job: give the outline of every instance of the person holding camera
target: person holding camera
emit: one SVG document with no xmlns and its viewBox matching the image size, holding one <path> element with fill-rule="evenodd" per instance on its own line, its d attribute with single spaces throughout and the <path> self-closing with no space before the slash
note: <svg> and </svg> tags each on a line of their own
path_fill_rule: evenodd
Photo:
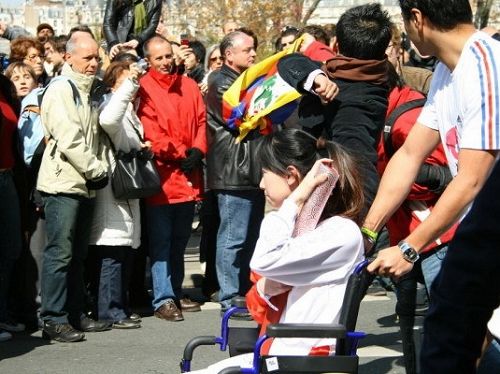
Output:
<svg viewBox="0 0 500 374">
<path fill-rule="evenodd" d="M 43 338 L 64 342 L 74 342 L 83 340 L 86 332 L 102 331 L 110 328 L 108 323 L 91 320 L 84 315 L 85 303 L 85 291 L 83 278 L 84 262 L 87 256 L 87 250 L 96 190 L 105 187 L 108 181 L 107 163 L 100 159 L 101 145 L 99 139 L 98 116 L 98 107 L 91 101 L 90 92 L 99 64 L 98 46 L 95 40 L 87 34 L 80 33 L 71 37 L 67 44 L 67 59 L 62 69 L 62 78 L 53 82 L 47 87 L 42 100 L 42 121 L 47 142 L 40 167 L 37 186 L 42 195 L 46 219 L 47 244 L 43 254 L 42 278 L 41 291 L 42 295 L 41 316 L 43 323 Z"/>
</svg>

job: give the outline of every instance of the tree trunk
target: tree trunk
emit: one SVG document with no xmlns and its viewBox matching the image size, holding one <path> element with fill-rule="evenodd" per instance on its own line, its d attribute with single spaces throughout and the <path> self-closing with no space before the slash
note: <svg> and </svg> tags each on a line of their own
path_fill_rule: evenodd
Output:
<svg viewBox="0 0 500 374">
<path fill-rule="evenodd" d="M 478 29 L 482 29 L 482 28 L 487 26 L 488 24 L 489 16 L 490 12 L 493 2 L 493 0 L 478 0 L 477 3 L 477 8 L 474 20 L 475 27 Z"/>
<path fill-rule="evenodd" d="M 309 20 L 313 13 L 316 9 L 318 5 L 321 0 L 314 0 L 313 2 L 307 11 L 302 20 L 302 24 L 305 25 L 306 25 L 308 20 Z"/>
</svg>

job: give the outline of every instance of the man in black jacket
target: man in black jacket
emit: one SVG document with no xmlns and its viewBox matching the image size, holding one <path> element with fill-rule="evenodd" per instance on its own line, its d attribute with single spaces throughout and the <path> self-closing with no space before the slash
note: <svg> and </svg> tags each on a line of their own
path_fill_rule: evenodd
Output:
<svg viewBox="0 0 500 374">
<path fill-rule="evenodd" d="M 387 106 L 388 87 L 387 62 L 385 51 L 391 38 L 391 23 L 388 13 L 382 10 L 379 4 L 369 4 L 349 9 L 341 16 L 337 25 L 337 41 L 339 54 L 332 57 L 321 67 L 338 86 L 340 91 L 333 101 L 324 106 L 315 95 L 304 96 L 299 106 L 299 118 L 300 124 L 317 136 L 323 135 L 329 140 L 338 142 L 359 156 L 365 179 L 366 206 L 369 207 L 377 190 L 379 178 L 376 170 L 377 154 L 377 146 L 384 123 Z M 305 56 L 298 54 L 294 54 L 284 57 L 278 65 L 280 75 L 290 84 L 300 90 L 299 83 L 303 82 L 310 73 L 322 64 L 315 61 L 325 61 L 325 55 L 314 55 L 315 46 L 311 44 L 308 48 L 303 48 Z"/>
<path fill-rule="evenodd" d="M 219 299 L 223 311 L 228 308 L 233 297 L 237 295 L 244 295 L 249 287 L 249 263 L 258 235 L 259 228 L 264 212 L 264 195 L 259 188 L 260 176 L 260 168 L 255 162 L 261 136 L 257 131 L 253 131 L 240 143 L 236 143 L 237 132 L 227 127 L 222 117 L 222 97 L 224 93 L 243 72 L 254 63 L 256 55 L 252 38 L 243 32 L 235 31 L 225 36 L 220 45 L 221 54 L 224 59 L 224 64 L 220 70 L 211 76 L 206 97 L 207 109 L 207 135 L 208 139 L 207 170 L 208 188 L 215 192 L 220 214 L 220 224 L 217 237 L 216 269 L 220 287 Z"/>
<path fill-rule="evenodd" d="M 256 161 L 262 137 L 258 129 L 253 130 L 239 143 L 235 143 L 239 132 L 228 127 L 222 117 L 222 97 L 225 92 L 244 71 L 254 63 L 256 55 L 253 38 L 241 31 L 236 31 L 225 36 L 220 45 L 221 54 L 225 61 L 221 69 L 210 76 L 206 98 L 207 108 L 208 139 L 207 170 L 208 188 L 215 192 L 220 215 L 220 224 L 217 237 L 216 270 L 220 287 L 219 300 L 223 310 L 228 308 L 233 297 L 237 295 L 245 295 L 249 287 L 249 263 L 257 240 L 264 209 L 264 194 L 259 188 L 261 170 Z M 323 74 L 311 76 L 307 89 L 312 90 L 325 101 L 331 100 L 338 92 L 338 87 Z"/>
</svg>

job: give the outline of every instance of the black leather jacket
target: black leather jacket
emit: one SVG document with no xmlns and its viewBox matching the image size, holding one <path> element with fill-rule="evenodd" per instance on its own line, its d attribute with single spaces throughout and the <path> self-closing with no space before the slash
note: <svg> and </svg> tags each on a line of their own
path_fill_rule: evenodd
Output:
<svg viewBox="0 0 500 374">
<path fill-rule="evenodd" d="M 134 1 L 130 0 L 125 0 L 129 3 L 118 8 L 116 6 L 116 0 L 107 0 L 103 24 L 104 35 L 107 42 L 108 50 L 116 44 L 135 39 L 139 42 L 139 48 L 148 39 L 155 35 L 155 31 L 158 25 L 161 13 L 161 8 L 162 4 L 161 0 L 144 0 L 145 10 L 146 8 L 147 27 L 138 35 L 134 35 Z M 142 50 L 138 49 L 138 53 L 142 54 Z"/>
<path fill-rule="evenodd" d="M 222 96 L 237 78 L 239 74 L 224 64 L 220 71 L 212 73 L 209 79 L 206 98 L 207 110 L 207 130 L 208 150 L 206 158 L 207 164 L 207 176 L 208 188 L 214 190 L 250 190 L 259 188 L 261 173 L 257 158 L 258 151 L 263 137 L 255 130 L 248 134 L 246 138 L 240 143 L 235 143 L 238 132 L 228 128 L 222 118 Z"/>
</svg>

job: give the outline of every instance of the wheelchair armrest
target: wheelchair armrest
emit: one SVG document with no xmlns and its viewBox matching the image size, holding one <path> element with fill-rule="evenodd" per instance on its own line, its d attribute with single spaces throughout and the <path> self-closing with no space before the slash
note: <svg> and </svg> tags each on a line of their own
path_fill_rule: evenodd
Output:
<svg viewBox="0 0 500 374">
<path fill-rule="evenodd" d="M 195 349 L 199 346 L 206 345 L 214 345 L 218 343 L 217 337 L 213 336 L 197 336 L 199 337 L 195 337 L 189 341 L 186 345 L 184 349 L 183 360 L 187 360 L 191 361 L 193 357 L 193 353 Z"/>
<path fill-rule="evenodd" d="M 246 302 L 246 298 L 243 296 L 237 296 L 231 299 L 231 306 L 234 306 L 240 308 L 245 308 L 247 307 Z"/>
<path fill-rule="evenodd" d="M 343 325 L 321 324 L 272 324 L 267 327 L 266 334 L 269 337 L 292 338 L 346 338 L 346 329 Z"/>
<path fill-rule="evenodd" d="M 218 372 L 220 373 L 217 374 L 238 374 L 242 373 L 242 369 L 239 367 L 227 367 L 229 368 L 225 368 Z"/>
</svg>

